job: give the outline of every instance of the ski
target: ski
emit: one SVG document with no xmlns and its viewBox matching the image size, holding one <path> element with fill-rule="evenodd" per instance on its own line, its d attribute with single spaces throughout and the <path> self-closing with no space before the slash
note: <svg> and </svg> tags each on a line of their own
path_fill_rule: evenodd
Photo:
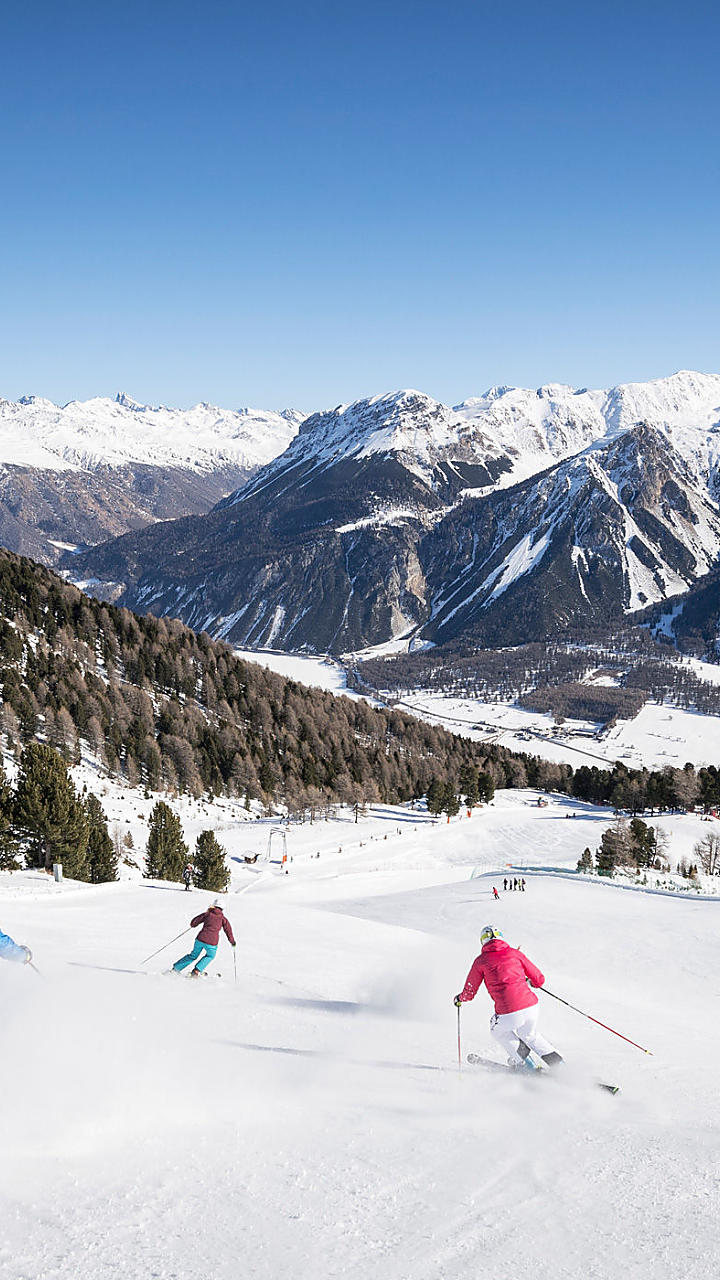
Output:
<svg viewBox="0 0 720 1280">
<path fill-rule="evenodd" d="M 543 1069 L 530 1064 L 529 1066 L 522 1068 L 511 1067 L 509 1064 L 501 1063 L 478 1054 L 471 1053 L 467 1055 L 467 1062 L 472 1065 L 480 1066 L 489 1070 L 493 1070 L 526 1076 L 535 1073 L 541 1073 Z"/>
<path fill-rule="evenodd" d="M 516 1068 L 507 1064 L 501 1063 L 478 1054 L 469 1053 L 466 1060 L 470 1065 L 479 1066 L 488 1070 L 509 1073 L 525 1078 L 534 1075 L 548 1075 L 553 1074 L 545 1068 L 533 1065 L 525 1068 Z M 595 1086 L 614 1096 L 620 1092 L 620 1086 L 599 1081 L 594 1081 Z"/>
</svg>

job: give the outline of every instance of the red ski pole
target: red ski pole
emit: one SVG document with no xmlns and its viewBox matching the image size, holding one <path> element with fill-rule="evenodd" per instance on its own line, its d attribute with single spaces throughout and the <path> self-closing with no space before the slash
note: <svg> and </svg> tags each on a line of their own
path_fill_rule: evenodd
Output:
<svg viewBox="0 0 720 1280">
<path fill-rule="evenodd" d="M 548 995 L 562 1003 L 577 1013 L 617 1036 L 646 1054 L 650 1056 L 654 1056 L 652 1051 L 643 1047 L 601 1021 L 574 1006 L 545 987 L 537 988 Z"/>
</svg>

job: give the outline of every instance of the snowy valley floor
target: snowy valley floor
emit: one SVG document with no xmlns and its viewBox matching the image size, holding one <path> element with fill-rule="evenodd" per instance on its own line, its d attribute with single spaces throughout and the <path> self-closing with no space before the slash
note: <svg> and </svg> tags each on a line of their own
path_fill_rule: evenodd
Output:
<svg viewBox="0 0 720 1280">
<path fill-rule="evenodd" d="M 0 882 L 0 926 L 32 947 L 43 976 L 5 963 L 0 974 L 2 1028 L 0 1277 L 4 1280 L 267 1280 L 334 1277 L 422 1280 L 532 1275 L 547 1280 L 704 1280 L 720 1271 L 717 1212 L 720 1203 L 717 997 L 719 902 L 648 894 L 539 872 L 539 867 L 573 867 L 585 844 L 596 845 L 609 812 L 559 803 L 538 811 L 527 794 L 505 793 L 493 807 L 446 826 L 405 810 L 380 809 L 358 826 L 346 820 L 292 830 L 290 876 L 256 876 L 236 864 L 226 908 L 238 938 L 238 981 L 225 943 L 204 983 L 161 975 L 184 950 L 184 939 L 143 967 L 142 958 L 181 931 L 212 895 L 141 881 L 40 895 Z M 568 1060 L 562 1078 L 521 1078 L 457 1065 L 456 1016 L 453 1005 L 488 919 L 541 965 L 550 988 L 654 1051 L 648 1057 L 544 996 L 541 1027 Z M 482 992 L 462 1014 L 463 1049 L 499 1057 L 488 1036 L 489 1001 Z M 490 897 L 506 862 L 524 866 L 528 891 Z M 698 819 L 677 820 L 670 830 L 678 858 L 705 829 Z M 614 1099 L 592 1087 L 596 1077 L 619 1082 L 623 1092 Z"/>
</svg>

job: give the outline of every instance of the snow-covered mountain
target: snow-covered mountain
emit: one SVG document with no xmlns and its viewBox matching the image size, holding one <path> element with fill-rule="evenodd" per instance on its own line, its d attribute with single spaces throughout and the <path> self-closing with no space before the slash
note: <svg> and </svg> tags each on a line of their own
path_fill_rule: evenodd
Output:
<svg viewBox="0 0 720 1280">
<path fill-rule="evenodd" d="M 129 466 L 133 464 L 194 470 L 200 475 L 228 466 L 250 471 L 267 463 L 286 448 L 305 416 L 293 409 L 277 412 L 248 409 L 228 410 L 202 403 L 187 410 L 141 405 L 122 392 L 113 399 L 100 397 L 59 406 L 45 399 L 29 396 L 15 402 L 0 399 L 0 463 L 59 471 Z"/>
<path fill-rule="evenodd" d="M 715 478 L 720 456 L 720 375 L 683 371 L 674 375 L 644 383 L 623 384 L 608 390 L 575 389 L 561 384 L 544 385 L 535 390 L 504 387 L 491 388 L 484 396 L 468 399 L 454 409 L 455 413 L 474 425 L 512 460 L 512 467 L 501 483 L 514 483 L 581 451 L 591 444 L 612 439 L 642 422 L 665 433 L 678 453 L 700 472 Z"/>
<path fill-rule="evenodd" d="M 465 501 L 426 540 L 422 555 L 427 571 L 432 616 L 422 634 L 441 641 L 470 634 L 488 644 L 519 643 L 530 634 L 535 639 L 563 632 L 576 623 L 595 627 L 682 593 L 714 567 L 720 553 L 720 512 L 694 470 L 672 446 L 666 433 L 641 424 L 583 452 L 512 489 Z"/>
<path fill-rule="evenodd" d="M 217 501 L 286 448 L 304 416 L 296 411 L 223 410 L 203 403 L 187 410 L 141 405 L 122 393 L 115 400 L 100 398 L 58 406 L 45 399 L 26 397 L 17 402 L 0 400 L 0 540 L 11 549 L 51 563 L 57 558 L 57 544 L 92 544 L 153 521 L 209 510 Z"/>
<path fill-rule="evenodd" d="M 651 383 L 622 386 L 606 392 L 552 386 L 533 391 L 499 388 L 452 410 L 413 390 L 375 397 L 308 418 L 288 448 L 206 516 L 135 534 L 97 549 L 78 562 L 78 576 L 112 583 L 115 594 L 131 607 L 180 615 L 189 623 L 244 644 L 352 650 L 403 635 L 438 642 L 466 637 L 497 646 L 589 625 L 595 627 L 683 592 L 715 566 L 720 550 L 720 512 L 717 499 L 720 458 L 720 376 L 682 373 Z"/>
<path fill-rule="evenodd" d="M 279 456 L 244 489 L 226 500 L 229 505 L 271 486 L 306 483 L 311 476 L 316 483 L 320 474 L 350 460 L 358 466 L 380 459 L 392 459 L 430 491 L 442 496 L 454 495 L 470 484 L 491 486 L 512 465 L 507 446 L 498 444 L 481 419 L 467 418 L 418 391 L 408 390 L 373 397 L 307 417 L 287 450 Z"/>
</svg>

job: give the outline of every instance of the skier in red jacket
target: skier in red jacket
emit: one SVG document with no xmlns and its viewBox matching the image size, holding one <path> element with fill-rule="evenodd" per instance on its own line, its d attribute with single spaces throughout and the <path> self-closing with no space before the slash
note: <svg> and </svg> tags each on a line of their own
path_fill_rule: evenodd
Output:
<svg viewBox="0 0 720 1280">
<path fill-rule="evenodd" d="M 538 1000 L 531 987 L 543 987 L 545 979 L 541 971 L 520 951 L 513 948 L 503 940 L 501 931 L 488 925 L 481 932 L 481 953 L 472 964 L 462 992 L 455 997 L 456 1006 L 473 999 L 483 982 L 494 1002 L 495 1011 L 490 1024 L 491 1033 L 507 1052 L 509 1064 L 514 1067 L 535 1066 L 529 1056 L 532 1050 L 548 1067 L 564 1061 L 551 1044 L 537 1030 Z"/>
<path fill-rule="evenodd" d="M 236 945 L 230 921 L 224 916 L 221 902 L 217 899 L 207 911 L 196 916 L 191 921 L 190 927 L 193 928 L 202 923 L 203 927 L 197 937 L 192 951 L 173 964 L 173 971 L 178 973 L 194 963 L 191 976 L 200 977 L 215 957 L 219 943 L 221 930 L 224 931 L 233 949 Z"/>
</svg>

